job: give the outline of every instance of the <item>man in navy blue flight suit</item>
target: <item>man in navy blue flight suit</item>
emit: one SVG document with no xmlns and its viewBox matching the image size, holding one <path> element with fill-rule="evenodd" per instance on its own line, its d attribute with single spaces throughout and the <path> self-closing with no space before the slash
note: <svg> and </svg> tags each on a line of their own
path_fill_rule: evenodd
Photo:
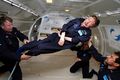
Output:
<svg viewBox="0 0 120 80">
<path fill-rule="evenodd" d="M 71 73 L 75 73 L 76 72 L 81 68 L 82 68 L 82 72 L 83 78 L 92 78 L 94 73 L 95 74 L 97 75 L 97 72 L 94 70 L 92 69 L 89 73 L 89 66 L 90 66 L 89 62 L 90 64 L 89 60 L 90 60 L 92 56 L 91 51 L 90 47 L 89 49 L 88 41 L 86 42 L 84 42 L 81 46 L 73 47 L 70 49 L 73 50 L 77 51 L 77 61 L 71 66 L 70 71 Z"/>
<path fill-rule="evenodd" d="M 17 56 L 16 53 L 16 52 L 19 47 L 19 40 L 25 43 L 29 42 L 28 37 L 26 36 L 14 27 L 13 26 L 13 21 L 10 17 L 4 16 L 5 17 L 0 17 L 0 62 L 4 63 L 3 64 L 0 68 L 0 74 L 1 74 L 7 71 L 12 72 L 12 70 L 15 64 L 21 60 L 25 58 L 24 55 Z M 12 76 L 12 79 L 10 80 L 22 80 L 22 74 L 21 69 L 19 65 L 19 63 L 18 63 L 14 72 Z"/>
<path fill-rule="evenodd" d="M 93 45 L 89 48 L 92 50 L 92 54 L 96 60 L 100 62 L 100 68 L 98 74 L 98 80 L 120 80 L 120 51 L 114 52 L 112 54 L 105 57 L 102 56 L 96 49 Z"/>
<path fill-rule="evenodd" d="M 94 15 L 92 16 L 91 16 L 85 19 L 81 18 L 77 18 L 72 20 L 66 24 L 64 24 L 62 29 L 61 29 L 60 33 L 53 33 L 51 34 L 46 38 L 42 40 L 37 41 L 33 41 L 27 44 L 22 46 L 17 52 L 18 56 L 21 52 L 28 50 L 30 50 L 25 54 L 31 56 L 36 56 L 40 54 L 51 53 L 65 49 L 69 49 L 74 46 L 78 44 L 79 42 L 83 42 L 88 41 L 91 35 L 91 30 L 90 28 L 98 26 L 99 22 L 100 22 L 98 18 Z"/>
</svg>

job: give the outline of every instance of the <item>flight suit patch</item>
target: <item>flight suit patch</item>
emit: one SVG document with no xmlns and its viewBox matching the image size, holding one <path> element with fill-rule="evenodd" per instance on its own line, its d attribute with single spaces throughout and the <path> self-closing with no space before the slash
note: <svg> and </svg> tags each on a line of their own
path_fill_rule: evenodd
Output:
<svg viewBox="0 0 120 80">
<path fill-rule="evenodd" d="M 84 30 L 78 30 L 78 32 L 80 36 L 85 35 L 88 33 Z"/>
</svg>

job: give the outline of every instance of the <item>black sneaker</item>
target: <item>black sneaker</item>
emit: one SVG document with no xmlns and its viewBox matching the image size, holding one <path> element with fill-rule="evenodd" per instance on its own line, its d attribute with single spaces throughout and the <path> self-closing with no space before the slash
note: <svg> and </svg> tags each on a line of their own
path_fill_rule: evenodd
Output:
<svg viewBox="0 0 120 80">
<path fill-rule="evenodd" d="M 97 77 L 98 75 L 98 73 L 93 69 L 92 68 L 91 73 L 92 73 L 96 75 Z"/>
<path fill-rule="evenodd" d="M 73 73 L 77 72 L 80 68 L 81 67 L 80 62 L 82 61 L 77 61 L 76 63 L 75 61 L 75 65 L 74 63 L 70 69 L 70 72 Z"/>
<path fill-rule="evenodd" d="M 93 68 L 90 73 L 89 71 L 89 74 L 84 76 L 83 78 L 92 78 L 94 74 L 98 76 L 98 74 Z"/>
</svg>

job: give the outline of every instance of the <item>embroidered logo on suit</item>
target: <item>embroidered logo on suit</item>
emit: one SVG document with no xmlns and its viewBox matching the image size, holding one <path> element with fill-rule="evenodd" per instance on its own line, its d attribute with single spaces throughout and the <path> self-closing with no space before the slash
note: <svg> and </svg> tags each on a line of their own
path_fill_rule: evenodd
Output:
<svg viewBox="0 0 120 80">
<path fill-rule="evenodd" d="M 84 35 L 88 35 L 87 34 L 86 30 L 78 30 L 78 32 L 80 36 Z"/>
</svg>

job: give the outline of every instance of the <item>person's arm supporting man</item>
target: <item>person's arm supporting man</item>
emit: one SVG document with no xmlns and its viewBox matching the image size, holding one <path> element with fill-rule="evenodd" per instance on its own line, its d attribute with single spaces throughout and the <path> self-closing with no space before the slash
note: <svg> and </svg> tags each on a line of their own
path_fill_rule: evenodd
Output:
<svg viewBox="0 0 120 80">
<path fill-rule="evenodd" d="M 14 31 L 16 35 L 19 39 L 21 41 L 25 44 L 29 43 L 31 41 L 29 41 L 27 36 L 22 33 L 18 30 L 16 29 L 18 28 L 13 28 L 13 32 Z M 23 54 L 17 54 L 18 59 L 21 60 L 27 60 L 27 59 L 31 58 L 31 56 Z"/>
<path fill-rule="evenodd" d="M 29 43 L 31 41 L 29 41 L 27 36 L 22 33 L 18 30 L 16 29 L 18 28 L 13 28 L 13 30 L 15 33 L 15 34 L 19 39 L 21 41 L 25 44 Z"/>
<path fill-rule="evenodd" d="M 96 60 L 99 62 L 103 62 L 102 63 L 105 61 L 106 57 L 102 57 L 104 56 L 98 52 L 98 51 L 93 45 L 91 41 L 91 39 L 88 44 L 90 48 L 91 52 L 91 53 L 95 59 Z"/>
</svg>

